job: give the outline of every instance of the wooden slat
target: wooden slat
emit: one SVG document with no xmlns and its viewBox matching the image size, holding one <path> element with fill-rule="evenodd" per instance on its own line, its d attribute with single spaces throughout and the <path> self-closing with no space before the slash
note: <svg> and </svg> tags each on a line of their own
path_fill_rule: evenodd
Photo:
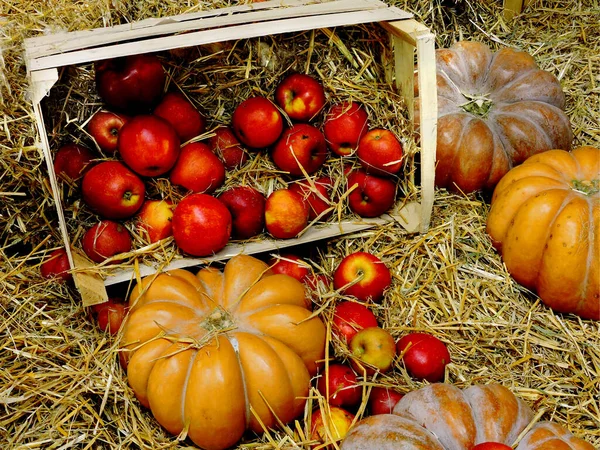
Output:
<svg viewBox="0 0 600 450">
<path fill-rule="evenodd" d="M 404 227 L 408 232 L 417 232 L 420 227 L 421 206 L 417 203 L 408 203 L 390 215 L 386 214 L 378 218 L 370 219 L 365 218 L 358 221 L 346 221 L 336 224 L 330 224 L 309 228 L 301 237 L 283 240 L 268 239 L 240 244 L 235 243 L 229 244 L 222 250 L 210 257 L 202 258 L 181 258 L 163 267 L 145 265 L 139 266 L 138 272 L 141 277 L 152 274 L 158 270 L 162 271 L 201 265 L 209 262 L 226 260 L 238 254 L 254 254 L 280 250 L 280 249 L 348 234 L 368 229 L 378 225 L 386 224 L 395 221 Z M 106 286 L 133 280 L 137 273 L 132 269 L 126 269 L 113 272 L 104 281 Z"/>
<path fill-rule="evenodd" d="M 32 59 L 94 47 L 113 44 L 125 41 L 131 41 L 153 37 L 163 36 L 177 33 L 203 30 L 240 24 L 255 23 L 281 19 L 287 17 L 308 17 L 316 15 L 325 15 L 377 9 L 390 9 L 387 5 L 375 0 L 339 0 L 325 3 L 314 3 L 306 4 L 299 2 L 294 6 L 255 10 L 246 8 L 242 9 L 236 13 L 207 13 L 195 15 L 186 15 L 158 20 L 153 19 L 151 23 L 143 26 L 136 24 L 104 28 L 64 34 L 60 37 L 52 36 L 50 40 L 43 37 L 30 39 L 26 44 L 27 58 Z"/>
</svg>

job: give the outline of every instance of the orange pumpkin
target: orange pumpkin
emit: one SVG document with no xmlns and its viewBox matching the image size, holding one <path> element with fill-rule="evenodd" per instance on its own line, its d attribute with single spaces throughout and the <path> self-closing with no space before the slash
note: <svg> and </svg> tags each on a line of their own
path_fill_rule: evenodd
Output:
<svg viewBox="0 0 600 450">
<path fill-rule="evenodd" d="M 517 282 L 536 292 L 544 303 L 559 312 L 574 313 L 586 318 L 600 320 L 600 149 L 587 146 L 568 152 L 561 150 L 551 150 L 531 157 L 520 166 L 513 169 L 499 182 L 494 192 L 487 221 L 487 230 L 495 247 L 499 250 L 509 272 Z"/>
<path fill-rule="evenodd" d="M 549 72 L 539 69 L 533 57 L 525 52 L 510 48 L 503 48 L 495 53 L 483 43 L 471 41 L 460 41 L 451 47 L 436 50 L 438 109 L 436 167 L 435 181 L 437 186 L 467 192 L 483 189 L 491 190 L 503 175 L 531 155 L 553 148 L 570 149 L 572 138 L 570 122 L 564 111 L 565 97 L 560 84 L 556 77 Z"/>
<path fill-rule="evenodd" d="M 463 390 L 449 384 L 436 383 L 406 394 L 395 406 L 392 414 L 370 416 L 358 422 L 348 433 L 341 446 L 341 450 L 364 450 L 368 449 L 391 450 L 471 450 L 475 445 L 486 442 L 494 442 L 512 445 L 533 418 L 533 412 L 526 403 L 519 399 L 508 389 L 498 384 L 476 385 Z M 516 450 L 594 450 L 592 445 L 574 436 L 559 425 L 543 422 L 535 425 L 521 440 Z"/>
<path fill-rule="evenodd" d="M 324 356 L 326 337 L 325 325 L 309 310 L 303 285 L 292 277 L 272 273 L 266 263 L 250 256 L 240 255 L 231 259 L 222 271 L 206 267 L 196 274 L 180 269 L 144 278 L 133 290 L 130 297 L 131 310 L 123 328 L 121 341 L 129 383 L 141 403 L 150 409 L 159 423 L 173 435 L 184 431 L 193 442 L 204 449 L 223 449 L 234 445 L 248 429 L 257 432 L 288 422 L 302 414 L 311 379 Z"/>
</svg>

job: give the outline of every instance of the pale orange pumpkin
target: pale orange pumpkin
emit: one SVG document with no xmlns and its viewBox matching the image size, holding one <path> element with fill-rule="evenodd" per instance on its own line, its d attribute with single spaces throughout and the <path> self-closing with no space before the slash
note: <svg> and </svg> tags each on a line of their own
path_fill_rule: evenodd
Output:
<svg viewBox="0 0 600 450">
<path fill-rule="evenodd" d="M 449 384 L 435 383 L 406 394 L 394 407 L 393 413 L 370 416 L 358 422 L 348 433 L 341 446 L 342 450 L 470 450 L 476 445 L 487 441 L 512 445 L 530 422 L 534 415 L 530 407 L 507 388 L 499 384 L 475 385 L 463 390 Z M 559 425 L 542 422 L 535 425 L 521 440 L 517 450 L 595 450 L 592 445 L 574 436 Z"/>
<path fill-rule="evenodd" d="M 531 55 L 526 52 L 511 48 L 503 48 L 495 53 L 483 43 L 474 41 L 460 41 L 449 48 L 437 49 L 436 55 L 438 114 L 435 182 L 437 186 L 467 192 L 483 189 L 491 190 L 505 173 L 531 155 L 554 148 L 570 149 L 572 138 L 570 122 L 564 111 L 565 97 L 558 79 L 551 73 L 540 69 Z"/>
<path fill-rule="evenodd" d="M 494 245 L 501 254 L 508 271 L 518 283 L 536 292 L 544 303 L 559 312 L 574 313 L 586 318 L 600 320 L 600 149 L 586 146 L 571 151 L 552 150 L 533 156 L 506 174 L 497 185 L 492 198 L 490 211 L 487 220 L 487 231 Z"/>
<path fill-rule="evenodd" d="M 206 449 L 225 449 L 235 444 L 248 429 L 257 432 L 289 422 L 303 413 L 311 379 L 324 357 L 326 337 L 325 325 L 309 309 L 303 285 L 292 277 L 271 272 L 267 264 L 250 256 L 240 255 L 231 259 L 221 271 L 214 268 L 203 268 L 196 276 L 190 272 L 179 269 L 144 278 L 133 290 L 130 297 L 131 310 L 123 328 L 121 342 L 129 384 L 142 404 L 150 409 L 157 420 L 167 431 L 176 435 L 184 431 L 195 444 Z"/>
</svg>

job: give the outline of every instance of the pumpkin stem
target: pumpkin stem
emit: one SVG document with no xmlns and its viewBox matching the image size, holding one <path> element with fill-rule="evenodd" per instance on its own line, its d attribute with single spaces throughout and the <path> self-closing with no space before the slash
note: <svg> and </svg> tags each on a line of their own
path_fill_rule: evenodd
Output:
<svg viewBox="0 0 600 450">
<path fill-rule="evenodd" d="M 597 194 L 600 190 L 600 179 L 593 180 L 573 180 L 571 184 L 572 184 L 573 189 L 579 192 L 589 196 Z"/>
<path fill-rule="evenodd" d="M 234 326 L 234 321 L 230 313 L 221 307 L 217 307 L 201 322 L 200 326 L 210 333 L 217 333 L 231 330 Z"/>
<path fill-rule="evenodd" d="M 472 114 L 484 119 L 488 116 L 489 112 L 493 106 L 493 102 L 484 95 L 469 95 L 462 93 L 469 101 L 459 106 L 465 111 Z"/>
</svg>

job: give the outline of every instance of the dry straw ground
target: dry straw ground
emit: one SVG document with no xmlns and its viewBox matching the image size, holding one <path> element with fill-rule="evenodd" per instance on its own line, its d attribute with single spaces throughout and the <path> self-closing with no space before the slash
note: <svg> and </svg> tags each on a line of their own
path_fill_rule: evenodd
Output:
<svg viewBox="0 0 600 450">
<path fill-rule="evenodd" d="M 34 2 L 3 0 L 0 4 L 0 98 L 1 102 L 0 141 L 0 261 L 0 445 L 3 449 L 24 448 L 185 448 L 191 444 L 166 435 L 135 399 L 117 362 L 115 341 L 95 328 L 74 289 L 41 279 L 38 266 L 49 250 L 61 245 L 54 210 L 27 92 L 22 46 L 23 38 L 61 30 L 79 30 L 227 5 L 223 2 L 154 1 Z M 482 195 L 457 196 L 438 191 L 429 233 L 403 236 L 394 224 L 323 244 L 310 253 L 319 269 L 330 274 L 343 255 L 351 251 L 370 250 L 382 257 L 394 270 L 393 286 L 382 305 L 374 308 L 382 324 L 398 337 L 413 329 L 434 333 L 446 343 L 453 357 L 446 380 L 462 387 L 476 383 L 501 382 L 526 400 L 546 419 L 562 423 L 574 433 L 600 448 L 600 324 L 551 312 L 533 295 L 512 281 L 484 232 L 489 197 Z M 600 145 L 600 4 L 595 0 L 532 0 L 522 15 L 509 22 L 503 20 L 500 1 L 394 1 L 436 31 L 438 47 L 447 46 L 459 39 L 479 39 L 494 48 L 513 46 L 530 52 L 543 68 L 559 76 L 567 97 L 567 113 L 572 121 L 576 145 Z M 400 133 L 405 123 L 395 98 L 377 91 L 381 44 L 380 33 L 363 27 L 353 45 L 354 68 L 340 45 L 326 46 L 330 35 L 315 33 L 316 50 L 328 48 L 328 92 L 361 99 L 384 125 L 391 125 Z M 64 114 L 56 117 L 50 128 L 55 143 L 85 121 L 87 105 L 83 88 L 78 92 L 75 86 Z M 242 448 L 297 448 L 306 442 L 302 421 L 284 431 L 246 439 Z M 376 381 L 404 392 L 420 387 L 398 363 L 393 373 Z M 181 81 L 208 106 L 226 94 L 205 89 L 204 75 Z M 326 318 L 339 295 L 328 293 L 319 298 Z M 86 80 L 85 68 L 79 68 L 74 79 Z M 336 342 L 331 352 L 343 358 L 343 350 Z M 297 54 L 299 65 L 306 64 L 306 53 Z M 311 63 L 321 62 L 326 56 L 315 53 Z M 213 76 L 218 77 L 218 62 L 213 62 Z M 280 50 L 290 44 L 281 41 Z"/>
</svg>

